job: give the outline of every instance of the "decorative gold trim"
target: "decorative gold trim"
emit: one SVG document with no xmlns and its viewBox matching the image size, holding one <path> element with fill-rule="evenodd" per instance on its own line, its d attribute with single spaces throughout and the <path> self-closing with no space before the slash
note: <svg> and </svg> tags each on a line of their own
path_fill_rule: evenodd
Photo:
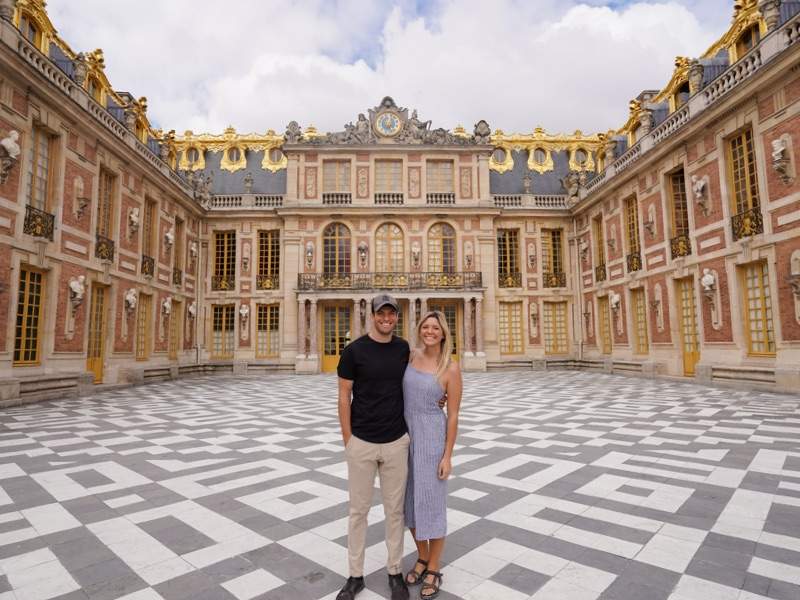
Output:
<svg viewBox="0 0 800 600">
<path fill-rule="evenodd" d="M 528 158 L 527 165 L 529 169 L 540 174 L 554 170 L 554 163 L 551 151 L 548 147 L 541 146 L 530 147 L 528 151 Z M 535 152 L 540 149 L 545 153 L 545 160 L 541 163 L 536 162 L 535 157 Z"/>
<path fill-rule="evenodd" d="M 675 59 L 675 66 L 672 77 L 665 87 L 650 101 L 654 103 L 660 103 L 666 100 L 669 101 L 670 114 L 676 110 L 675 101 L 675 96 L 679 88 L 684 84 L 688 82 L 691 60 L 687 57 L 677 56 Z"/>
<path fill-rule="evenodd" d="M 758 23 L 763 37 L 767 32 L 767 28 L 757 5 L 757 0 L 742 0 L 739 2 L 735 3 L 733 21 L 732 25 L 727 32 L 701 55 L 702 58 L 713 58 L 722 50 L 727 49 L 729 54 L 729 58 L 731 62 L 735 62 L 738 58 L 735 54 L 735 48 L 736 42 L 742 33 L 753 24 Z"/>
<path fill-rule="evenodd" d="M 273 130 L 269 130 L 264 134 L 251 133 L 245 134 L 238 134 L 233 127 L 228 127 L 222 135 L 206 134 L 195 134 L 189 131 L 175 139 L 175 150 L 181 153 L 179 170 L 189 170 L 190 166 L 186 158 L 186 151 L 192 148 L 197 149 L 200 153 L 201 158 L 191 166 L 192 170 L 200 170 L 205 168 L 205 152 L 223 152 L 220 165 L 223 170 L 234 172 L 246 168 L 246 151 L 264 151 L 264 157 L 261 164 L 263 169 L 275 172 L 288 167 L 288 159 L 284 153 L 280 161 L 272 162 L 269 156 L 270 150 L 277 148 L 282 150 L 284 139 Z M 231 148 L 238 148 L 242 154 L 236 162 L 229 161 L 228 153 Z"/>
<path fill-rule="evenodd" d="M 555 134 L 549 134 L 539 127 L 530 134 L 506 134 L 500 129 L 496 130 L 492 136 L 491 141 L 495 147 L 507 150 L 508 157 L 504 163 L 499 164 L 490 159 L 490 169 L 501 173 L 513 168 L 513 159 L 510 152 L 516 150 L 520 151 L 525 150 L 529 154 L 527 166 L 533 170 L 541 173 L 553 169 L 551 152 L 568 151 L 570 159 L 570 169 L 577 171 L 593 171 L 597 168 L 594 156 L 602 149 L 606 137 L 600 134 L 584 135 L 579 129 L 571 135 Z M 532 154 L 538 147 L 548 153 L 549 160 L 542 165 L 538 165 L 532 158 Z M 583 165 L 579 165 L 575 160 L 575 154 L 578 149 L 584 150 L 587 154 L 587 162 Z"/>
<path fill-rule="evenodd" d="M 490 156 L 489 164 L 489 168 L 499 173 L 504 173 L 513 169 L 514 165 L 514 160 L 512 154 L 512 150 L 511 146 L 505 145 L 497 145 Z M 505 153 L 505 159 L 502 163 L 495 160 L 494 153 L 496 149 L 502 149 Z"/>
</svg>

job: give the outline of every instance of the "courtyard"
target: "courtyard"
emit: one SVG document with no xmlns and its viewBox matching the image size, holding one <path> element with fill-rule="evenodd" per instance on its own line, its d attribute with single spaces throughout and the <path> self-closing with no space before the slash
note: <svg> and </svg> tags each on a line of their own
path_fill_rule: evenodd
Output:
<svg viewBox="0 0 800 600">
<path fill-rule="evenodd" d="M 701 387 L 686 383 L 573 372 L 467 374 L 453 478 L 450 483 L 449 528 L 441 598 L 524 600 L 743 600 L 800 598 L 800 398 L 768 393 Z M 336 379 L 330 376 L 279 375 L 258 377 L 214 377 L 159 383 L 4 410 L 0 419 L 0 600 L 101 599 L 147 600 L 284 598 L 310 600 L 334 598 L 346 575 L 347 477 L 336 413 Z M 376 492 L 368 533 L 367 588 L 359 599 L 387 598 L 381 503 Z M 413 544 L 407 536 L 405 568 L 413 564 Z"/>
</svg>

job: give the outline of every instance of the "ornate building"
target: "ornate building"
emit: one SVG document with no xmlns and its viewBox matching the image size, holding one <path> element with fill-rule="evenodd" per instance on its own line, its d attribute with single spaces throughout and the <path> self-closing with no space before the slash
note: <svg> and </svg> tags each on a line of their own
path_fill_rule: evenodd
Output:
<svg viewBox="0 0 800 600">
<path fill-rule="evenodd" d="M 204 372 L 286 370 L 307 373 L 333 370 L 343 346 L 368 327 L 368 301 L 377 291 L 388 290 L 402 302 L 400 331 L 408 337 L 425 309 L 443 309 L 455 334 L 457 357 L 467 371 L 509 367 L 579 368 L 673 376 L 800 390 L 800 185 L 795 168 L 800 145 L 800 2 L 738 0 L 730 29 L 700 58 L 676 58 L 675 70 L 663 89 L 642 92 L 630 104 L 630 118 L 617 130 L 596 134 L 505 133 L 481 120 L 471 128 L 441 129 L 388 97 L 334 133 L 290 122 L 284 133 L 242 134 L 230 128 L 220 135 L 154 131 L 147 118 L 147 100 L 114 90 L 104 74 L 103 51 L 77 53 L 57 34 L 41 0 L 0 1 L 0 400 L 32 399 L 88 389 L 94 383 L 125 383 Z"/>
</svg>

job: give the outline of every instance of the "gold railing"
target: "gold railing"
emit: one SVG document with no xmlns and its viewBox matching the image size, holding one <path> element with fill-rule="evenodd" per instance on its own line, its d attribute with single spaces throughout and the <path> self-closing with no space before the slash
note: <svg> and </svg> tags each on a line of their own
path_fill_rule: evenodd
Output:
<svg viewBox="0 0 800 600">
<path fill-rule="evenodd" d="M 227 291 L 235 289 L 235 276 L 231 275 L 213 275 L 211 281 L 211 289 L 215 291 Z"/>
<path fill-rule="evenodd" d="M 499 287 L 504 288 L 515 288 L 522 287 L 522 280 L 520 272 L 499 272 L 498 277 Z"/>
<path fill-rule="evenodd" d="M 551 272 L 543 272 L 543 287 L 548 288 L 561 288 L 566 287 L 566 276 L 565 272 L 561 271 L 555 271 Z"/>
<path fill-rule="evenodd" d="M 36 208 L 27 204 L 23 227 L 23 233 L 37 237 L 44 238 L 53 241 L 55 216 L 42 210 Z"/>
<path fill-rule="evenodd" d="M 152 257 L 146 255 L 142 255 L 141 264 L 141 275 L 148 277 L 153 277 L 155 270 L 155 259 Z"/>
<path fill-rule="evenodd" d="M 674 259 L 691 255 L 691 242 L 689 236 L 684 234 L 682 234 L 671 238 L 670 243 L 671 257 Z"/>
<path fill-rule="evenodd" d="M 482 278 L 480 272 L 455 272 L 451 273 L 437 272 L 401 272 L 399 273 L 306 273 L 298 275 L 298 290 L 304 291 L 323 290 L 368 290 L 387 289 L 412 290 L 435 289 L 474 289 L 482 287 Z"/>
<path fill-rule="evenodd" d="M 734 240 L 738 240 L 745 237 L 749 237 L 763 232 L 763 218 L 759 207 L 755 207 L 733 216 L 731 219 Z"/>
<path fill-rule="evenodd" d="M 95 253 L 95 257 L 102 260 L 113 261 L 115 252 L 115 242 L 111 239 L 100 234 L 96 234 Z"/>
<path fill-rule="evenodd" d="M 641 255 L 639 251 L 629 253 L 626 257 L 627 272 L 633 272 L 638 271 L 642 269 L 642 264 Z"/>
</svg>

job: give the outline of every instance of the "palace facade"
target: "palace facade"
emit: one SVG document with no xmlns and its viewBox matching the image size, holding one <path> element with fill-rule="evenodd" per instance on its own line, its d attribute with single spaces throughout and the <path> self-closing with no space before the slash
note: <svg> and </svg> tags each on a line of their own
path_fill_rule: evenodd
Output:
<svg viewBox="0 0 800 600">
<path fill-rule="evenodd" d="M 290 122 L 284 132 L 202 134 L 155 130 L 148 120 L 146 98 L 114 90 L 105 75 L 102 51 L 76 52 L 58 35 L 41 0 L 0 0 L 0 401 L 16 401 L 87 391 L 95 384 L 127 383 L 206 372 L 333 371 L 343 346 L 368 329 L 368 299 L 386 290 L 401 302 L 400 334 L 411 338 L 419 315 L 434 307 L 443 310 L 455 335 L 455 352 L 464 369 L 575 368 L 682 377 L 800 391 L 800 96 L 800 2 L 738 0 L 730 29 L 699 58 L 677 57 L 674 71 L 663 89 L 643 91 L 630 104 L 630 117 L 619 129 L 593 134 L 506 133 L 480 120 L 471 128 L 443 129 L 387 97 L 334 133 Z"/>
</svg>

